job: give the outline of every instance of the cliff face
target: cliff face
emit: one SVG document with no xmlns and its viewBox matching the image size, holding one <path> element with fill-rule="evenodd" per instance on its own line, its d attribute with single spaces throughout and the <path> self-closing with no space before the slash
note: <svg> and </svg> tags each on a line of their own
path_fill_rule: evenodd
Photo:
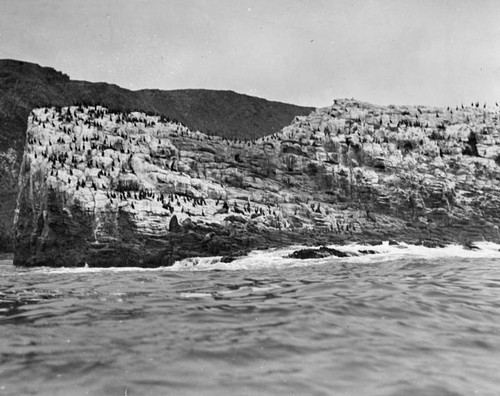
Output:
<svg viewBox="0 0 500 396">
<path fill-rule="evenodd" d="M 28 116 L 33 108 L 45 106 L 64 106 L 83 103 L 104 105 L 117 111 L 130 111 L 135 110 L 153 113 L 178 120 L 190 128 L 227 137 L 255 138 L 278 131 L 291 122 L 296 115 L 308 115 L 314 108 L 296 106 L 289 104 L 274 102 L 229 91 L 199 90 L 148 90 L 132 91 L 110 84 L 71 80 L 69 76 L 53 69 L 26 62 L 5 59 L 0 61 L 0 251 L 12 251 L 11 239 L 15 200 L 18 192 L 17 183 L 12 181 L 11 174 L 18 173 L 25 143 Z"/>
<path fill-rule="evenodd" d="M 193 131 L 178 123 L 141 113 L 117 114 L 100 107 L 35 109 L 30 116 L 22 167 L 15 225 L 15 265 L 79 266 L 170 265 L 176 260 L 191 256 L 234 255 L 252 249 L 299 243 L 317 243 L 392 239 L 433 244 L 479 240 L 498 240 L 500 189 L 498 112 L 477 106 L 449 110 L 420 107 L 381 107 L 350 100 L 338 100 L 333 106 L 296 119 L 279 133 L 250 141 L 230 140 Z"/>
</svg>

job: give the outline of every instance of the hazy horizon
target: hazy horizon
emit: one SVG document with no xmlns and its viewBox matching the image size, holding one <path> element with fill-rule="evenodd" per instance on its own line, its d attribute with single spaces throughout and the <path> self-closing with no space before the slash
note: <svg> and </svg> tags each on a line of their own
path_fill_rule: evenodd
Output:
<svg viewBox="0 0 500 396">
<path fill-rule="evenodd" d="M 329 106 L 335 98 L 352 98 L 382 105 L 397 104 L 443 106 L 479 101 L 491 104 L 500 99 L 500 25 L 497 21 L 500 11 L 500 1 L 390 1 L 364 0 L 347 1 L 253 0 L 246 1 L 224 0 L 167 1 L 153 0 L 66 1 L 0 0 L 0 57 L 36 63 L 64 72 L 73 79 L 116 84 L 128 89 L 206 89 L 229 90 L 270 100 L 316 107 Z"/>
</svg>

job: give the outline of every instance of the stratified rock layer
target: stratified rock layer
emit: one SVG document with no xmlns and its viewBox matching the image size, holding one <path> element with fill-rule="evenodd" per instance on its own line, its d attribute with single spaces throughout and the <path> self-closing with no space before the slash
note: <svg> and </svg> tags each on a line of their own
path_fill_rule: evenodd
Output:
<svg viewBox="0 0 500 396">
<path fill-rule="evenodd" d="M 81 266 L 161 266 L 189 256 L 238 255 L 252 249 L 286 245 L 294 243 L 315 244 L 392 239 L 436 245 L 485 239 L 498 240 L 500 189 L 498 112 L 478 106 L 450 109 L 396 106 L 382 107 L 350 100 L 339 100 L 331 107 L 318 110 L 306 117 L 298 117 L 278 134 L 251 141 L 230 140 L 189 130 L 183 125 L 140 113 L 113 114 L 100 107 L 35 109 L 30 117 L 22 168 L 15 226 L 15 265 Z"/>
<path fill-rule="evenodd" d="M 99 104 L 121 112 L 142 111 L 178 120 L 193 130 L 198 129 L 206 133 L 215 133 L 227 137 L 237 137 L 256 138 L 277 132 L 290 123 L 295 116 L 309 114 L 314 108 L 271 101 L 234 92 L 199 89 L 169 90 L 147 89 L 131 91 L 112 84 L 74 80 L 62 72 L 32 63 L 6 59 L 0 59 L 0 252 L 13 250 L 13 232 L 12 227 L 18 192 L 17 179 L 24 150 L 28 116 L 33 108 L 44 106 L 92 105 Z"/>
</svg>

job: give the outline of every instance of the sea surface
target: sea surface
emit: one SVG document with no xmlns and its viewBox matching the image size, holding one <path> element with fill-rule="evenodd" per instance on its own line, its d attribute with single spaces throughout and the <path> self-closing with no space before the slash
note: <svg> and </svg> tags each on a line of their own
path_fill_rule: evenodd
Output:
<svg viewBox="0 0 500 396">
<path fill-rule="evenodd" d="M 466 250 L 458 246 L 436 249 L 422 247 L 380 245 L 372 248 L 377 253 L 362 257 L 298 260 L 283 258 L 295 248 L 257 252 L 231 263 L 221 263 L 218 258 L 185 260 L 171 267 L 148 270 L 137 268 L 117 269 L 15 268 L 10 260 L 0 261 L 0 395 L 355 395 L 500 395 L 500 245 L 481 243 L 478 250 Z"/>
</svg>

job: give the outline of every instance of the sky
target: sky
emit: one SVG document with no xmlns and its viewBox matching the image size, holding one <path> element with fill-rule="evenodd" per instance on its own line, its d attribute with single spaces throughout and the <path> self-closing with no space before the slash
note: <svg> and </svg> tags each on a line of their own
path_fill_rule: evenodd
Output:
<svg viewBox="0 0 500 396">
<path fill-rule="evenodd" d="M 330 106 L 335 98 L 352 98 L 377 104 L 396 104 L 445 106 L 476 101 L 491 103 L 500 100 L 500 0 L 198 0 L 0 0 L 0 57 L 33 62 L 62 71 L 74 79 L 113 83 L 132 90 L 147 88 L 166 89 L 202 88 L 234 91 L 271 100 L 317 107 Z"/>
</svg>

